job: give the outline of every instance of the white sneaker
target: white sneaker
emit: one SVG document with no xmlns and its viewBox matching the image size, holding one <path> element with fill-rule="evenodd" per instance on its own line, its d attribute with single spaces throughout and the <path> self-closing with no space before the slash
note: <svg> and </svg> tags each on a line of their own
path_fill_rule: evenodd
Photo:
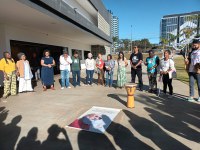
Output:
<svg viewBox="0 0 200 150">
<path fill-rule="evenodd" d="M 197 101 L 198 102 L 200 102 L 200 96 Z"/>
<path fill-rule="evenodd" d="M 61 87 L 61 90 L 65 89 L 63 88 L 65 87 Z"/>
<path fill-rule="evenodd" d="M 71 89 L 70 85 L 69 87 L 66 88 Z"/>
</svg>

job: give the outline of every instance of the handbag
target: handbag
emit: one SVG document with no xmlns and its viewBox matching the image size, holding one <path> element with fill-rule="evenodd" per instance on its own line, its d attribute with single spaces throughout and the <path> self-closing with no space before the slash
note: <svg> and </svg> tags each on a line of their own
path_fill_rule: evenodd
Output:
<svg viewBox="0 0 200 150">
<path fill-rule="evenodd" d="M 174 69 L 170 71 L 171 73 L 171 77 L 173 78 L 177 78 L 177 75 L 175 67 L 174 68 Z M 169 70 L 171 68 L 170 65 L 170 59 L 169 62 Z"/>
</svg>

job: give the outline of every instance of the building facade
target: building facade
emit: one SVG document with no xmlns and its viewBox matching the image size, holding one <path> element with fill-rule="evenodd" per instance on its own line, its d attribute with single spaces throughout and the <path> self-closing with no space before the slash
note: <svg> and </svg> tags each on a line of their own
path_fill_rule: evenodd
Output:
<svg viewBox="0 0 200 150">
<path fill-rule="evenodd" d="M 115 17 L 110 9 L 109 12 L 111 15 L 111 24 L 110 22 L 111 26 L 111 36 L 113 40 L 115 37 L 115 39 L 119 39 L 119 19 L 116 15 Z M 112 51 L 115 52 L 115 48 L 116 50 L 119 46 L 119 42 L 117 42 L 113 41 L 112 47 Z"/>
<path fill-rule="evenodd" d="M 161 40 L 163 38 L 168 40 L 170 45 L 177 45 L 184 44 L 188 43 L 191 39 L 200 34 L 200 11 L 195 12 L 180 14 L 176 14 L 164 16 L 161 20 L 160 29 L 160 36 Z"/>
<path fill-rule="evenodd" d="M 83 65 L 85 60 L 88 52 L 93 52 L 95 57 L 99 52 L 105 55 L 109 53 L 111 48 L 112 40 L 110 33 L 111 33 L 111 15 L 106 9 L 101 0 L 53 0 L 2 0 L 0 7 L 0 58 L 2 58 L 3 51 L 10 51 L 15 60 L 18 52 L 24 52 L 30 60 L 32 53 L 37 53 L 38 57 L 42 58 L 42 54 L 45 49 L 49 49 L 56 62 L 59 62 L 59 57 L 63 50 L 68 50 L 69 55 L 73 55 L 73 51 L 77 50 Z"/>
</svg>

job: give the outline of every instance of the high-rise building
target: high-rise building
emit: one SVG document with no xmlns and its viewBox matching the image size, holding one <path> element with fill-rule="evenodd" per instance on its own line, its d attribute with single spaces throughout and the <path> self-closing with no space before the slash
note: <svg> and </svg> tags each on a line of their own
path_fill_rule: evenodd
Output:
<svg viewBox="0 0 200 150">
<path fill-rule="evenodd" d="M 101 0 L 31 0 L 1 0 L 0 11 L 0 58 L 2 58 L 3 51 L 10 51 L 14 59 L 17 60 L 17 52 L 24 52 L 29 60 L 33 53 L 36 53 L 40 59 L 44 50 L 49 49 L 56 62 L 59 66 L 59 57 L 62 53 L 63 50 L 68 50 L 69 55 L 72 55 L 75 50 L 79 52 L 80 60 L 81 58 L 82 67 L 84 67 L 84 61 L 87 57 L 88 52 L 92 52 L 94 57 L 99 53 L 101 53 L 105 56 L 110 52 L 112 41 L 110 27 L 111 29 L 111 14 L 107 10 Z M 59 73 L 58 66 L 54 70 Z M 0 80 L 0 85 L 3 83 Z M 0 79 L 4 79 L 1 76 Z"/>
<path fill-rule="evenodd" d="M 191 39 L 200 34 L 200 11 L 198 11 L 196 12 L 186 13 L 182 14 L 178 14 L 168 15 L 164 16 L 161 20 L 160 29 L 160 38 L 163 38 L 168 40 L 170 45 L 179 45 L 188 43 Z"/>
<path fill-rule="evenodd" d="M 111 15 L 111 36 L 114 40 L 115 37 L 115 39 L 119 39 L 119 18 L 118 17 L 113 15 L 113 14 L 109 9 L 109 11 Z M 113 42 L 112 49 L 113 53 L 115 50 L 115 49 L 119 47 L 119 43 L 117 42 Z"/>
</svg>

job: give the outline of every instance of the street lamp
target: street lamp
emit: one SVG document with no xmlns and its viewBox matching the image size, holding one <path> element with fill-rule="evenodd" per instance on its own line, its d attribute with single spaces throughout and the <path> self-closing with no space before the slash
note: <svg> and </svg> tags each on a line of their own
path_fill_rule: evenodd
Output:
<svg viewBox="0 0 200 150">
<path fill-rule="evenodd" d="M 131 26 L 131 53 L 132 51 L 132 24 Z"/>
</svg>

